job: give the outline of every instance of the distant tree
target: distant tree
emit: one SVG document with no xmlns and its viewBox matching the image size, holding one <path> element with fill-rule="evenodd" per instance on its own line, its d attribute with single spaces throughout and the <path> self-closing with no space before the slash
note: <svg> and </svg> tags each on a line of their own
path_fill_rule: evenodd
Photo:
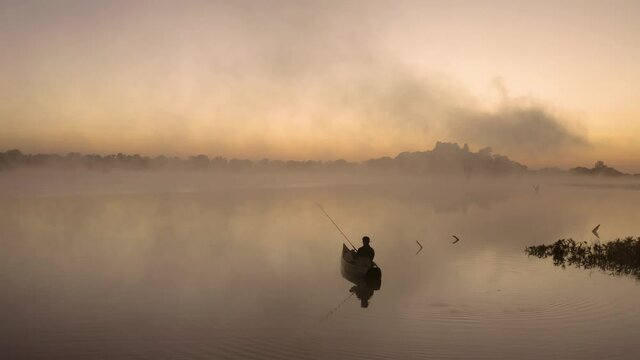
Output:
<svg viewBox="0 0 640 360">
<path fill-rule="evenodd" d="M 594 168 L 591 169 L 583 167 L 579 167 L 573 168 L 569 170 L 571 174 L 580 175 L 596 175 L 612 177 L 616 177 L 628 175 L 606 165 L 605 165 L 603 161 L 598 161 L 594 164 Z"/>
<path fill-rule="evenodd" d="M 208 156 L 201 154 L 200 155 L 194 156 L 190 156 L 189 159 L 190 167 L 201 170 L 206 169 L 209 167 L 210 163 Z"/>
</svg>

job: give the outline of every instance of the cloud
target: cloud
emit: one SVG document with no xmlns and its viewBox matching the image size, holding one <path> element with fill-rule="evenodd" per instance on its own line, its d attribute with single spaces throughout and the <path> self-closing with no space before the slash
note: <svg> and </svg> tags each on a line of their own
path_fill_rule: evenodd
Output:
<svg viewBox="0 0 640 360">
<path fill-rule="evenodd" d="M 6 44 L 23 44 L 28 51 L 10 47 L 5 49 L 12 57 L 0 74 L 16 73 L 6 100 L 0 106 L 6 134 L 0 134 L 1 140 L 16 148 L 38 143 L 43 151 L 126 152 L 191 154 L 195 153 L 258 158 L 264 157 L 328 159 L 342 157 L 353 160 L 431 148 L 437 140 L 467 142 L 478 147 L 491 146 L 503 153 L 541 152 L 550 153 L 586 143 L 583 136 L 568 127 L 565 120 L 542 107 L 504 99 L 509 95 L 500 79 L 494 81 L 504 103 L 490 112 L 482 108 L 470 92 L 450 79 L 430 73 L 430 69 L 409 62 L 391 46 L 399 39 L 387 37 L 390 30 L 399 28 L 397 18 L 388 14 L 396 7 L 385 1 L 306 2 L 249 0 L 230 3 L 190 1 L 185 5 L 167 1 L 120 6 L 105 2 L 86 2 L 71 12 L 19 13 L 25 21 L 13 24 L 13 40 Z"/>
<path fill-rule="evenodd" d="M 506 102 L 493 111 L 484 111 L 464 109 L 457 115 L 448 121 L 448 131 L 451 136 L 462 141 L 494 147 L 497 150 L 512 154 L 544 155 L 588 146 L 588 142 L 584 135 L 577 130 L 570 128 L 567 121 L 550 112 L 540 105 L 532 104 L 512 103 Z"/>
<path fill-rule="evenodd" d="M 313 95 L 315 107 L 308 109 L 310 116 L 324 119 L 316 129 L 340 138 L 340 128 L 362 129 L 352 141 L 361 148 L 366 148 L 365 142 L 376 143 L 386 142 L 401 150 L 425 150 L 436 140 L 455 141 L 481 147 L 491 147 L 498 152 L 523 158 L 563 155 L 587 148 L 590 144 L 583 129 L 575 125 L 572 119 L 568 119 L 552 111 L 542 104 L 526 98 L 509 99 L 505 85 L 500 86 L 502 97 L 496 106 L 487 110 L 465 87 L 451 85 L 453 80 L 418 74 L 398 66 L 378 64 L 365 69 L 357 76 L 350 76 L 348 80 L 328 77 L 318 87 L 323 90 Z M 344 119 L 350 119 L 351 123 L 345 123 Z"/>
</svg>

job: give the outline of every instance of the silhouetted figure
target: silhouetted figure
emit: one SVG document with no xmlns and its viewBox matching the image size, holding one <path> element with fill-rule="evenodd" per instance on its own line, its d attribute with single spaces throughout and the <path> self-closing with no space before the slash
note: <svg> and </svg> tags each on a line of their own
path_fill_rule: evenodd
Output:
<svg viewBox="0 0 640 360">
<path fill-rule="evenodd" d="M 351 287 L 349 291 L 360 299 L 361 308 L 367 308 L 369 305 L 369 300 L 373 295 L 374 291 L 381 289 L 381 270 L 372 260 L 374 257 L 374 251 L 369 245 L 370 240 L 366 235 L 363 239 L 363 246 L 356 251 L 352 250 L 348 250 L 344 244 L 341 256 L 341 276 L 355 285 Z"/>
<path fill-rule="evenodd" d="M 369 245 L 370 241 L 370 239 L 367 235 L 362 238 L 363 246 L 358 249 L 355 254 L 355 258 L 367 258 L 372 261 L 373 261 L 375 254 L 375 252 L 373 248 Z"/>
<path fill-rule="evenodd" d="M 362 309 L 363 308 L 367 308 L 369 304 L 369 299 L 373 296 L 374 290 L 374 289 L 369 287 L 365 285 L 359 284 L 361 285 L 354 286 L 349 290 L 351 293 L 355 293 L 357 298 L 360 299 Z"/>
</svg>

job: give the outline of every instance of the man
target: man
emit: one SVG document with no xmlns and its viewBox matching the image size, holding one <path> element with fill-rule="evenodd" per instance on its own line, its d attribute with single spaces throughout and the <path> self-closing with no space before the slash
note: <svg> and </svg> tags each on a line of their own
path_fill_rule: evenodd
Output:
<svg viewBox="0 0 640 360">
<path fill-rule="evenodd" d="M 370 240 L 371 239 L 367 236 L 362 237 L 363 246 L 358 249 L 355 255 L 355 258 L 367 258 L 372 261 L 373 261 L 375 254 L 375 252 L 373 248 L 369 246 Z"/>
</svg>

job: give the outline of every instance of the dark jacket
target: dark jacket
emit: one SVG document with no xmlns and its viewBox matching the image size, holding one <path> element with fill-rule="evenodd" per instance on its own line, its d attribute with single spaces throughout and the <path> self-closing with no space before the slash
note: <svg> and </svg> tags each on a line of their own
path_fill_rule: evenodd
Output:
<svg viewBox="0 0 640 360">
<path fill-rule="evenodd" d="M 369 258 L 369 259 L 373 261 L 375 254 L 375 253 L 374 249 L 367 244 L 368 245 L 364 245 L 358 249 L 355 255 L 356 258 L 363 257 Z"/>
</svg>

